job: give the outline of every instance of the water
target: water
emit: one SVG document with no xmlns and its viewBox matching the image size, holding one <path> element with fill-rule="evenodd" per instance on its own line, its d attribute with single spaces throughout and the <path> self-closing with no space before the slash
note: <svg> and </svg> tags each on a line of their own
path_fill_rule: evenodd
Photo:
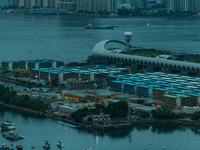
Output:
<svg viewBox="0 0 200 150">
<path fill-rule="evenodd" d="M 42 118 L 32 115 L 28 115 L 28 114 L 10 110 L 4 110 L 2 107 L 0 110 L 0 115 L 1 121 L 5 120 L 8 118 L 15 123 L 16 129 L 16 133 L 24 135 L 25 139 L 19 141 L 11 142 L 0 135 L 0 143 L 6 143 L 10 145 L 13 144 L 13 145 L 22 144 L 25 150 L 30 150 L 31 146 L 35 146 L 37 150 L 42 150 L 42 144 L 44 140 L 48 140 L 51 145 L 51 149 L 55 150 L 58 149 L 56 145 L 57 142 L 60 141 L 65 145 L 63 150 L 81 150 L 87 147 L 91 147 L 95 150 L 131 150 L 135 149 L 140 150 L 154 150 L 163 149 L 163 147 L 172 150 L 176 149 L 179 150 L 186 150 L 191 149 L 195 150 L 199 149 L 200 131 L 198 128 L 190 128 L 174 126 L 160 125 L 142 125 L 136 126 L 131 129 L 118 130 L 105 132 L 96 130 L 78 129 L 63 126 L 59 124 L 55 124 L 55 120 L 47 118 Z"/>
<path fill-rule="evenodd" d="M 200 43 L 200 32 L 200 19 L 177 19 L 155 18 L 98 18 L 62 16 L 23 15 L 4 14 L 0 16 L 0 47 L 1 51 L 0 60 L 3 61 L 20 60 L 35 59 L 51 59 L 62 60 L 66 62 L 86 60 L 88 56 L 92 54 L 92 50 L 95 44 L 103 40 L 109 39 L 124 40 L 123 33 L 128 30 L 133 33 L 132 45 L 173 51 L 176 52 L 199 53 Z M 29 150 L 32 145 L 36 146 L 36 149 L 41 150 L 43 141 L 48 139 L 51 144 L 52 150 L 57 150 L 56 143 L 59 139 L 65 145 L 64 150 L 81 150 L 86 147 L 91 147 L 95 150 L 154 150 L 166 148 L 172 150 L 176 149 L 178 150 L 199 149 L 200 131 L 196 128 L 188 128 L 173 126 L 136 126 L 129 130 L 119 130 L 106 132 L 94 131 L 83 129 L 75 129 L 56 124 L 54 120 L 46 118 L 40 118 L 14 111 L 5 110 L 1 107 L 0 112 L 0 122 L 8 118 L 14 122 L 17 128 L 16 132 L 25 136 L 27 138 L 20 141 L 14 142 L 14 145 L 22 143 L 25 150 Z M 89 22 L 99 25 L 115 25 L 120 27 L 113 30 L 85 30 L 84 27 Z M 11 142 L 0 136 L 0 144 L 3 143 L 11 144 Z M 13 88 L 20 89 L 25 87 L 15 87 Z M 14 84 L 7 84 L 10 88 Z"/>
<path fill-rule="evenodd" d="M 154 48 L 176 52 L 199 53 L 200 39 L 200 19 L 178 19 L 156 18 L 95 18 L 75 16 L 70 16 L 66 15 L 62 16 L 53 16 L 38 15 L 0 14 L 0 46 L 1 50 L 0 61 L 36 59 L 44 59 L 42 58 L 61 60 L 66 62 L 86 60 L 88 56 L 92 54 L 92 50 L 95 44 L 103 40 L 111 39 L 124 40 L 123 34 L 125 31 L 129 31 L 133 33 L 133 38 L 130 44 L 137 46 L 142 46 L 146 48 Z M 89 22 L 98 25 L 115 25 L 120 27 L 111 30 L 85 30 L 84 28 Z"/>
</svg>

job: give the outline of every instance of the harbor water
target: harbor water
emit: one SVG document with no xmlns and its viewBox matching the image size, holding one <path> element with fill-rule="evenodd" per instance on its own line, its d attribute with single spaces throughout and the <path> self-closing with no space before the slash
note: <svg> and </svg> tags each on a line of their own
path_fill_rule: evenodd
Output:
<svg viewBox="0 0 200 150">
<path fill-rule="evenodd" d="M 124 40 L 123 33 L 128 30 L 133 33 L 131 44 L 135 46 L 141 46 L 147 48 L 153 48 L 180 53 L 199 53 L 200 42 L 200 19 L 145 18 L 102 18 L 78 16 L 71 16 L 67 15 L 59 16 L 11 14 L 0 14 L 0 48 L 1 50 L 0 61 L 26 60 L 41 59 L 52 59 L 65 61 L 65 63 L 76 61 L 86 60 L 88 56 L 92 54 L 92 50 L 95 44 L 103 40 L 111 39 Z M 186 150 L 190 149 L 195 150 L 199 149 L 200 135 L 200 129 L 192 127 L 182 127 L 167 125 L 144 125 L 136 126 L 130 129 L 107 131 L 88 130 L 80 128 L 72 128 L 55 123 L 56 120 L 40 117 L 0 107 L 0 122 L 8 119 L 15 123 L 16 133 L 26 136 L 23 140 L 12 142 L 0 136 L 0 144 L 5 143 L 9 145 L 23 144 L 25 150 L 30 150 L 32 145 L 38 150 L 42 150 L 42 144 L 45 140 L 49 141 L 52 150 L 58 149 L 56 144 L 59 140 L 65 145 L 63 150 L 82 150 L 83 148 L 90 147 L 94 150 L 157 150 L 165 148 L 169 150 Z M 113 30 L 85 30 L 84 28 L 89 22 L 99 26 L 114 25 L 118 27 Z M 14 89 L 20 89 L 25 87 L 15 87 L 14 85 L 6 83 L 9 87 L 14 86 Z"/>
<path fill-rule="evenodd" d="M 190 19 L 156 18 L 101 18 L 81 16 L 61 15 L 33 15 L 11 14 L 0 14 L 0 45 L 1 51 L 0 60 L 3 61 L 24 60 L 43 59 L 52 59 L 65 61 L 65 63 L 76 61 L 86 60 L 92 53 L 93 48 L 99 41 L 114 39 L 124 41 L 123 32 L 129 31 L 133 33 L 132 41 L 130 43 L 135 46 L 141 46 L 145 48 L 153 48 L 181 53 L 199 53 L 200 43 L 200 25 L 200 19 Z M 107 26 L 111 25 L 118 26 L 113 30 L 85 30 L 85 27 L 89 22 L 97 26 Z"/>
<path fill-rule="evenodd" d="M 5 109 L 0 106 L 0 120 L 7 120 L 8 117 L 15 124 L 16 128 L 15 132 L 24 136 L 26 138 L 21 140 L 12 142 L 0 136 L 1 143 L 5 143 L 9 145 L 13 144 L 15 146 L 18 144 L 22 144 L 25 150 L 31 150 L 33 145 L 38 150 L 42 150 L 42 143 L 47 139 L 51 145 L 51 149 L 55 150 L 58 149 L 56 145 L 57 142 L 60 141 L 64 144 L 63 150 L 82 150 L 83 148 L 90 147 L 94 150 L 131 150 L 135 149 L 140 150 L 157 150 L 165 148 L 172 150 L 176 149 L 179 150 L 186 150 L 191 149 L 195 150 L 199 149 L 200 131 L 199 129 L 194 127 L 192 128 L 181 127 L 169 125 L 139 125 L 129 129 L 106 131 L 89 130 L 80 128 L 72 128 L 55 123 L 56 120 L 51 119 L 47 118 L 42 118 L 37 116 L 24 113 L 12 110 Z"/>
</svg>

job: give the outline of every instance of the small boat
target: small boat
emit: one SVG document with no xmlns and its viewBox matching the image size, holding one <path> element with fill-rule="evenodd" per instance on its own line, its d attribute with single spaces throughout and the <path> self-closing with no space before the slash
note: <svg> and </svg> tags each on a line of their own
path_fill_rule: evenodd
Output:
<svg viewBox="0 0 200 150">
<path fill-rule="evenodd" d="M 92 148 L 88 147 L 86 148 L 82 149 L 84 150 L 92 150 Z"/>
<path fill-rule="evenodd" d="M 58 141 L 60 142 L 57 142 L 57 147 L 59 148 L 63 148 L 65 146 L 61 143 L 63 142 Z"/>
<path fill-rule="evenodd" d="M 114 26 L 93 26 L 93 24 L 89 24 L 84 28 L 87 29 L 114 29 Z"/>
<path fill-rule="evenodd" d="M 50 149 L 50 145 L 48 141 L 46 140 L 43 144 L 43 146 L 44 150 L 49 150 Z"/>
<path fill-rule="evenodd" d="M 15 130 L 16 129 L 14 125 L 14 123 L 12 123 L 8 118 L 7 120 L 0 123 L 1 131 Z"/>
<path fill-rule="evenodd" d="M 0 150 L 11 150 L 9 146 L 6 144 L 2 144 L 2 147 L 0 147 Z"/>
<path fill-rule="evenodd" d="M 12 141 L 24 139 L 25 137 L 21 135 L 19 135 L 13 132 L 3 132 L 2 135 L 3 136 L 7 139 L 12 140 Z"/>
<path fill-rule="evenodd" d="M 17 150 L 23 150 L 23 146 L 20 144 L 16 146 Z"/>
<path fill-rule="evenodd" d="M 35 146 L 31 146 L 32 149 L 35 149 Z"/>
</svg>

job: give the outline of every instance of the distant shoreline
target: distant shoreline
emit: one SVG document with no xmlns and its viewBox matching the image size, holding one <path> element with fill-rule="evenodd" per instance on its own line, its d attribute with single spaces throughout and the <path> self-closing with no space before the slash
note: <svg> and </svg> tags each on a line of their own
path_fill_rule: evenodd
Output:
<svg viewBox="0 0 200 150">
<path fill-rule="evenodd" d="M 63 15 L 78 16 L 90 17 L 101 18 L 159 18 L 174 19 L 200 19 L 200 17 L 188 16 L 179 17 L 177 16 L 178 17 L 174 16 L 116 16 L 104 15 L 88 14 L 75 13 L 77 14 L 70 13 L 66 13 L 68 14 L 57 14 L 54 16 L 65 16 Z M 27 12 L 22 12 L 18 11 L 16 12 L 12 12 L 8 13 L 4 12 L 0 12 L 0 15 L 5 14 L 9 15 L 10 14 L 20 14 L 37 15 L 48 16 L 52 16 L 54 15 L 49 15 L 35 14 L 31 14 Z"/>
</svg>

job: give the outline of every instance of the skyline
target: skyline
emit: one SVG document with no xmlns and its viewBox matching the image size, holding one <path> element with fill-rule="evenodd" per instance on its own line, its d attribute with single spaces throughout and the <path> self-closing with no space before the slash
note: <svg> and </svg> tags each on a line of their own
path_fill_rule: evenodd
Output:
<svg viewBox="0 0 200 150">
<path fill-rule="evenodd" d="M 142 8 L 144 9 L 158 7 L 156 6 L 161 6 L 166 9 L 168 13 L 172 11 L 172 12 L 181 11 L 200 11 L 200 0 L 99 0 L 49 0 L 0 0 L 0 7 L 3 8 L 24 8 L 28 9 L 37 8 L 59 8 L 66 9 L 77 12 L 77 11 L 90 12 L 98 13 L 98 11 L 102 11 L 114 13 L 117 13 L 119 9 L 123 8 L 127 9 Z"/>
</svg>

